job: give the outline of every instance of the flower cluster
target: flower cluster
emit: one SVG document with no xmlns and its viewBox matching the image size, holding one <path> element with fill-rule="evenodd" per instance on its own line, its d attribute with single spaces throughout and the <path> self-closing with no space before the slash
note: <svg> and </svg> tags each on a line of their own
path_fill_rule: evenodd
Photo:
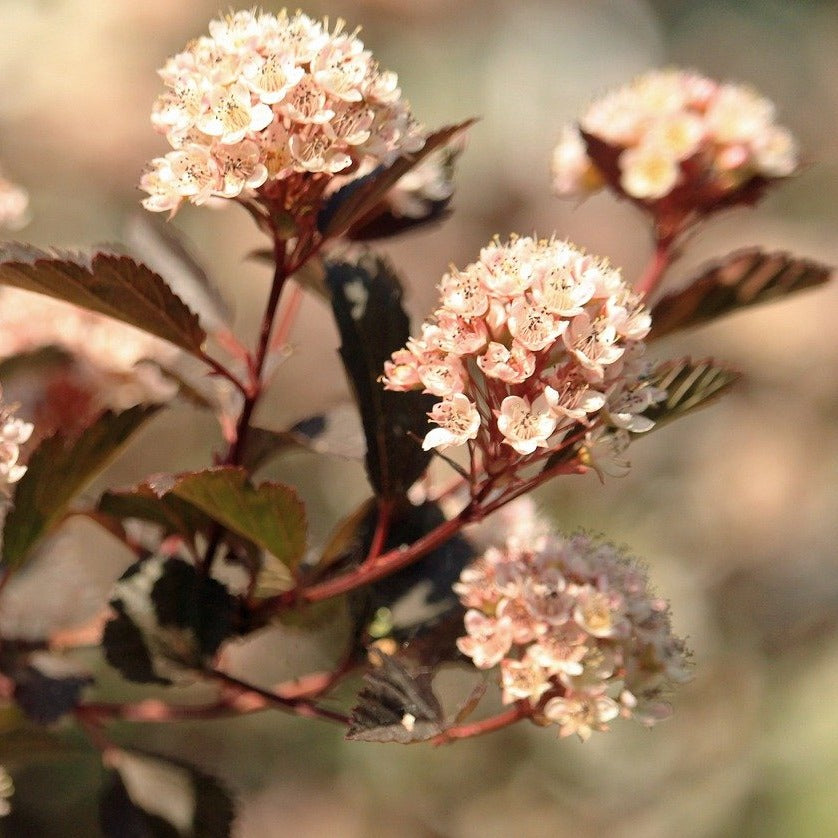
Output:
<svg viewBox="0 0 838 838">
<path fill-rule="evenodd" d="M 688 678 L 685 644 L 671 633 L 668 603 L 651 595 L 644 570 L 614 547 L 580 534 L 565 539 L 550 535 L 508 539 L 503 549 L 491 548 L 464 570 L 454 589 L 467 609 L 465 617 L 466 635 L 457 641 L 458 648 L 481 670 L 500 665 L 503 703 L 526 700 L 534 709 L 534 721 L 559 725 L 562 737 L 576 732 L 584 741 L 593 730 L 607 730 L 607 723 L 619 715 L 650 725 L 667 716 L 670 708 L 660 700 L 667 690 Z"/>
<path fill-rule="evenodd" d="M 654 424 L 642 413 L 665 394 L 647 383 L 641 358 L 651 321 L 638 296 L 625 285 L 618 271 L 565 241 L 512 237 L 506 244 L 496 240 L 481 250 L 479 261 L 461 270 L 454 268 L 441 279 L 441 306 L 423 326 L 421 337 L 412 339 L 385 364 L 384 387 L 393 390 L 421 389 L 441 398 L 429 415 L 436 427 L 425 436 L 424 449 L 474 444 L 482 452 L 486 465 L 515 465 L 537 459 L 571 441 L 571 434 L 607 427 L 636 432 L 647 431 Z"/>
<path fill-rule="evenodd" d="M 380 69 L 355 33 L 345 32 L 341 21 L 332 29 L 300 12 L 290 15 L 284 10 L 277 15 L 242 10 L 209 23 L 210 36 L 200 37 L 166 63 L 159 73 L 168 89 L 155 103 L 151 121 L 158 132 L 165 135 L 174 150 L 152 162 L 139 184 L 150 195 L 142 203 L 151 211 L 175 210 L 185 198 L 199 205 L 212 196 L 232 198 L 299 173 L 349 174 L 365 161 L 389 165 L 400 153 L 420 149 L 425 141 L 401 95 L 396 74 Z"/>
<path fill-rule="evenodd" d="M 0 391 L 0 507 L 5 506 L 5 499 L 9 494 L 10 486 L 20 480 L 26 471 L 26 466 L 19 464 L 20 448 L 30 437 L 33 431 L 33 425 L 15 417 L 13 408 L 2 403 L 2 391 Z"/>
<path fill-rule="evenodd" d="M 718 194 L 728 192 L 756 177 L 766 179 L 786 177 L 795 172 L 799 162 L 797 145 L 789 130 L 775 123 L 775 105 L 747 86 L 717 82 L 693 72 L 666 70 L 649 72 L 594 102 L 580 120 L 581 131 L 615 152 L 620 187 L 627 195 L 642 201 L 657 201 L 682 185 Z M 605 172 L 598 172 L 597 161 L 589 158 L 589 150 L 576 127 L 565 127 L 553 157 L 553 186 L 557 194 L 564 196 L 582 195 L 600 186 Z"/>
</svg>

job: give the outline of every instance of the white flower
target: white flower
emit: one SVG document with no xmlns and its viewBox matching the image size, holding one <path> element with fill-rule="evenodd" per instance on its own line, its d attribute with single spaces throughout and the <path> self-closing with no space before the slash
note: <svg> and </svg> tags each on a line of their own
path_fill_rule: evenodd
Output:
<svg viewBox="0 0 838 838">
<path fill-rule="evenodd" d="M 620 183 L 625 192 L 635 198 L 654 200 L 662 197 L 669 193 L 680 179 L 680 168 L 678 159 L 666 146 L 654 144 L 645 144 L 625 151 L 620 155 L 619 162 L 621 173 Z"/>
<path fill-rule="evenodd" d="M 770 177 L 787 177 L 794 173 L 798 166 L 799 160 L 799 152 L 797 143 L 791 132 L 781 126 L 772 126 L 758 135 L 751 143 L 756 167 L 761 174 Z"/>
<path fill-rule="evenodd" d="M 689 112 L 678 112 L 668 114 L 654 121 L 651 125 L 645 137 L 643 145 L 659 148 L 663 154 L 680 161 L 687 159 L 699 149 L 705 137 L 706 129 L 704 120 L 697 115 Z"/>
<path fill-rule="evenodd" d="M 619 715 L 620 707 L 614 700 L 605 695 L 589 696 L 584 694 L 579 696 L 570 695 L 560 698 L 551 698 L 545 705 L 543 712 L 545 717 L 560 726 L 559 736 L 565 737 L 576 733 L 581 741 L 587 741 L 593 731 L 608 731 L 607 723 Z"/>
<path fill-rule="evenodd" d="M 441 397 L 451 396 L 462 391 L 465 379 L 465 370 L 459 358 L 451 357 L 441 359 L 437 362 L 421 365 L 418 370 L 418 374 L 426 392 Z"/>
<path fill-rule="evenodd" d="M 334 38 L 320 50 L 311 63 L 311 70 L 313 78 L 322 89 L 339 99 L 349 102 L 360 102 L 363 97 L 362 89 L 369 70 L 370 53 L 364 50 L 362 43 L 352 36 L 340 36 Z"/>
<path fill-rule="evenodd" d="M 276 54 L 262 55 L 254 51 L 243 65 L 242 74 L 245 81 L 249 87 L 258 97 L 261 102 L 267 105 L 275 104 L 283 100 L 288 92 L 300 82 L 305 73 L 304 69 L 296 65 L 291 55 Z"/>
<path fill-rule="evenodd" d="M 539 351 L 554 343 L 564 332 L 568 325 L 568 321 L 557 317 L 545 307 L 538 305 L 534 305 L 523 298 L 518 298 L 512 303 L 507 322 L 509 331 L 518 342 L 527 349 L 534 352 Z"/>
<path fill-rule="evenodd" d="M 600 319 L 592 320 L 586 311 L 572 319 L 569 327 L 563 336 L 566 345 L 577 359 L 583 369 L 593 381 L 602 381 L 604 374 L 604 366 L 615 363 L 623 354 L 626 349 L 618 344 L 616 327 Z"/>
<path fill-rule="evenodd" d="M 262 162 L 262 151 L 254 141 L 245 140 L 234 145 L 222 145 L 217 147 L 214 152 L 214 158 L 219 169 L 223 184 L 222 190 L 223 196 L 229 198 L 238 196 L 246 189 L 255 189 L 262 185 L 268 178 L 268 169 Z"/>
<path fill-rule="evenodd" d="M 201 115 L 194 123 L 205 134 L 218 138 L 219 142 L 226 144 L 238 143 L 250 132 L 259 132 L 268 126 L 273 119 L 273 113 L 270 107 L 263 103 L 253 104 L 250 90 L 243 84 L 237 84 L 227 88 L 217 88 L 211 93 L 209 111 Z"/>
<path fill-rule="evenodd" d="M 503 703 L 528 700 L 535 709 L 536 721 L 557 723 L 562 737 L 576 732 L 584 740 L 595 730 L 608 730 L 607 723 L 620 715 L 649 725 L 664 717 L 661 700 L 666 690 L 685 679 L 685 644 L 671 633 L 667 605 L 651 594 L 644 570 L 610 544 L 596 542 L 581 533 L 567 538 L 521 532 L 500 548 L 490 547 L 464 570 L 454 589 L 467 610 L 464 621 L 467 636 L 458 639 L 458 648 L 483 669 L 499 664 Z"/>
<path fill-rule="evenodd" d="M 583 130 L 618 155 L 621 189 L 630 196 L 645 201 L 657 201 L 670 194 L 677 185 L 685 187 L 680 199 L 688 210 L 692 186 L 699 209 L 712 208 L 715 195 L 736 189 L 757 174 L 767 177 L 786 177 L 798 167 L 798 152 L 792 135 L 774 123 L 774 104 L 745 85 L 716 82 L 693 72 L 674 70 L 652 70 L 591 104 L 579 122 Z M 559 195 L 579 194 L 583 187 L 585 150 L 570 129 L 565 129 L 555 152 L 556 190 Z M 599 153 L 588 143 L 597 161 Z"/>
<path fill-rule="evenodd" d="M 498 379 L 507 383 L 519 383 L 528 379 L 534 373 L 536 360 L 534 354 L 515 341 L 510 349 L 496 342 L 490 342 L 485 353 L 477 358 L 477 365 L 488 377 Z"/>
<path fill-rule="evenodd" d="M 528 400 L 517 396 L 508 396 L 503 400 L 497 419 L 498 429 L 504 437 L 504 442 L 509 445 L 520 455 L 530 455 L 539 447 L 547 447 L 547 441 L 554 431 L 557 424 L 556 417 L 551 413 L 546 397 L 541 396 L 531 405 Z"/>
<path fill-rule="evenodd" d="M 428 432 L 423 442 L 423 450 L 438 448 L 442 450 L 450 446 L 463 445 L 467 440 L 476 438 L 480 425 L 480 415 L 475 405 L 464 395 L 459 392 L 433 406 L 429 416 L 432 421 L 440 426 Z"/>
<path fill-rule="evenodd" d="M 20 455 L 20 448 L 30 437 L 34 428 L 32 424 L 14 417 L 13 409 L 6 406 L 0 400 L 0 496 L 7 496 L 9 492 L 9 487 L 20 480 L 26 472 L 26 467 L 18 462 Z M 0 508 L 4 505 L 0 499 Z M 2 399 L 2 391 L 0 391 L 0 399 Z"/>
<path fill-rule="evenodd" d="M 705 117 L 709 129 L 718 143 L 746 143 L 754 140 L 769 127 L 774 118 L 774 107 L 771 102 L 746 86 L 729 84 L 723 84 L 720 88 L 708 107 Z"/>
<path fill-rule="evenodd" d="M 457 646 L 462 653 L 472 658 L 474 665 L 481 669 L 491 668 L 499 663 L 508 652 L 512 643 L 512 629 L 508 620 L 487 617 L 481 612 L 475 609 L 471 609 L 465 613 L 464 620 L 467 636 L 457 639 Z"/>
</svg>

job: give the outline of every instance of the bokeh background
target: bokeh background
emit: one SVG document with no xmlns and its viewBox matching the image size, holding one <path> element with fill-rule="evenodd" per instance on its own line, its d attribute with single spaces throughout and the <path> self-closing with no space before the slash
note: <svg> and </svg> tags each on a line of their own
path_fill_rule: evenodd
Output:
<svg viewBox="0 0 838 838">
<path fill-rule="evenodd" d="M 695 650 L 695 680 L 676 694 L 674 718 L 649 732 L 623 722 L 585 744 L 525 725 L 445 749 L 343 743 L 336 730 L 269 712 L 235 721 L 116 728 L 117 741 L 185 757 L 224 778 L 243 801 L 236 836 L 459 838 L 598 836 L 633 838 L 735 836 L 821 836 L 838 834 L 838 479 L 838 285 L 654 345 L 656 355 L 717 355 L 746 371 L 745 381 L 726 399 L 635 444 L 630 475 L 600 485 L 593 475 L 550 486 L 537 496 L 541 512 L 563 529 L 589 528 L 624 543 L 647 561 L 659 591 L 672 601 L 675 626 Z M 807 164 L 799 177 L 776 191 L 756 210 L 729 212 L 706 226 L 671 275 L 673 286 L 704 261 L 745 245 L 762 244 L 838 264 L 838 5 L 830 1 L 638 0 L 368 0 L 314 2 L 304 10 L 363 25 L 363 40 L 385 66 L 395 70 L 417 116 L 432 127 L 480 115 L 460 163 L 454 216 L 443 225 L 384 247 L 406 277 L 410 310 L 418 322 L 431 307 L 438 279 L 449 263 L 466 264 L 494 233 L 557 231 L 637 276 L 649 253 L 649 231 L 634 210 L 602 193 L 577 206 L 550 196 L 548 164 L 559 129 L 598 94 L 651 67 L 680 64 L 718 78 L 749 82 L 778 104 L 779 120 L 798 134 Z M 120 240 L 141 196 L 135 186 L 144 162 L 165 150 L 147 120 L 160 86 L 154 71 L 219 12 L 217 0 L 0 0 L 0 160 L 7 174 L 30 191 L 32 222 L 19 236 L 40 245 L 82 245 Z M 91 525 L 76 524 L 57 560 L 8 591 L 11 620 L 41 619 L 65 625 L 89 618 L 130 559 Z M 12 814 L 0 823 L 4 835 L 96 836 L 96 757 L 23 760 L 0 739 L 0 762 L 12 767 L 17 787 Z M 292 337 L 294 348 L 258 418 L 276 429 L 346 398 L 333 325 L 320 301 L 306 299 Z M 186 207 L 173 222 L 200 252 L 234 309 L 238 331 L 252 337 L 268 285 L 267 271 L 244 256 L 262 243 L 244 213 Z M 130 483 L 152 471 L 203 466 L 220 440 L 212 420 L 183 405 L 155 422 L 100 483 Z M 365 497 L 361 466 L 294 453 L 275 466 L 270 476 L 298 483 L 308 504 L 314 541 Z M 267 633 L 230 652 L 228 666 L 267 685 L 299 669 L 327 665 L 328 646 L 300 635 Z M 469 689 L 451 675 L 453 692 Z"/>
</svg>

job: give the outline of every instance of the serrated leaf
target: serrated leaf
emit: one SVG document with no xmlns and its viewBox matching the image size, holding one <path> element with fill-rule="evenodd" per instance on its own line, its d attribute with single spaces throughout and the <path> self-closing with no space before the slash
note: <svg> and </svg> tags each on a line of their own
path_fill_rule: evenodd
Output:
<svg viewBox="0 0 838 838">
<path fill-rule="evenodd" d="M 415 391 L 404 393 L 385 390 L 379 379 L 392 352 L 404 346 L 410 335 L 409 319 L 401 304 L 402 293 L 399 281 L 391 266 L 380 258 L 367 254 L 356 263 L 336 262 L 327 265 L 327 284 L 331 291 L 333 311 L 341 337 L 340 354 L 360 411 L 367 445 L 366 464 L 369 479 L 377 494 L 386 498 L 401 498 L 427 468 L 431 454 L 422 450 L 420 440 L 425 436 L 428 426 L 427 414 L 437 399 L 433 396 Z"/>
<path fill-rule="evenodd" d="M 0 283 L 49 296 L 127 323 L 199 356 L 206 336 L 196 316 L 172 291 L 158 274 L 127 256 L 106 252 L 98 252 L 87 254 L 42 250 L 20 243 L 8 243 L 0 247 Z"/>
<path fill-rule="evenodd" d="M 642 414 L 655 422 L 655 428 L 697 409 L 705 406 L 728 390 L 742 376 L 738 372 L 708 359 L 693 361 L 687 358 L 661 363 L 653 372 L 649 379 L 652 385 L 667 391 L 667 398 L 651 406 Z"/>
<path fill-rule="evenodd" d="M 294 489 L 283 484 L 266 482 L 257 487 L 250 484 L 245 470 L 237 467 L 217 467 L 180 476 L 171 488 L 171 492 L 192 504 L 223 525 L 267 550 L 290 569 L 296 568 L 305 551 L 306 529 L 304 507 Z"/>
<path fill-rule="evenodd" d="M 132 435 L 159 410 L 159 406 L 138 406 L 119 413 L 106 412 L 76 438 L 69 440 L 58 434 L 42 442 L 29 459 L 27 472 L 16 485 L 13 500 L 13 507 L 6 518 L 3 534 L 2 560 L 7 569 L 15 570 L 25 562 L 35 544 L 61 520 L 71 501 L 82 488 L 115 457 Z"/>
<path fill-rule="evenodd" d="M 105 760 L 110 770 L 100 801 L 100 824 L 105 838 L 212 838 L 227 838 L 231 835 L 235 809 L 231 795 L 216 779 L 181 762 L 153 754 L 116 748 L 108 750 Z"/>
<path fill-rule="evenodd" d="M 195 567 L 180 559 L 152 556 L 131 566 L 115 584 L 110 604 L 116 616 L 105 624 L 103 643 L 106 659 L 130 681 L 169 684 L 191 680 L 193 671 L 201 668 L 205 661 L 213 656 L 223 641 L 234 634 L 239 627 L 237 601 L 220 582 L 199 572 Z"/>
<path fill-rule="evenodd" d="M 332 196 L 318 215 L 318 227 L 324 238 L 333 238 L 344 234 L 357 222 L 370 213 L 397 181 L 431 153 L 448 143 L 460 133 L 472 125 L 476 120 L 470 119 L 456 125 L 445 127 L 427 136 L 422 150 L 401 156 L 389 167 L 380 167 L 366 177 L 360 178 L 348 184 Z"/>
<path fill-rule="evenodd" d="M 346 738 L 350 740 L 377 742 L 393 742 L 404 744 L 428 740 L 441 733 L 444 727 L 444 718 L 442 708 L 431 687 L 433 673 L 426 669 L 415 670 L 395 657 L 377 652 L 378 664 L 364 676 L 365 686 L 359 694 L 359 703 L 352 711 Z"/>
<path fill-rule="evenodd" d="M 659 338 L 679 329 L 694 327 L 754 304 L 775 300 L 795 292 L 820 285 L 829 280 L 832 270 L 829 266 L 781 252 L 764 252 L 756 247 L 733 253 L 705 268 L 694 281 L 683 290 L 662 298 L 652 309 L 652 326 L 648 340 Z"/>
</svg>

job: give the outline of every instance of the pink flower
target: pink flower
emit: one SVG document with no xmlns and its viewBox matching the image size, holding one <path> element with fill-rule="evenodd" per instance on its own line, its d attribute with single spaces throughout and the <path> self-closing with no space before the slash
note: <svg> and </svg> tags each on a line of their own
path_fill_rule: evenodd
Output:
<svg viewBox="0 0 838 838">
<path fill-rule="evenodd" d="M 433 429 L 427 433 L 423 442 L 423 449 L 439 448 L 443 450 L 450 446 L 460 445 L 470 439 L 475 439 L 480 427 L 480 416 L 475 405 L 464 394 L 458 393 L 434 405 L 429 415 L 430 419 L 441 427 Z"/>
<path fill-rule="evenodd" d="M 294 15 L 239 11 L 209 23 L 209 34 L 192 41 L 185 50 L 167 61 L 160 75 L 167 89 L 153 106 L 152 125 L 176 149 L 199 146 L 206 158 L 215 160 L 225 174 L 195 190 L 169 181 L 168 172 L 178 167 L 177 159 L 152 163 L 152 174 L 144 175 L 140 187 L 150 193 L 143 206 L 153 211 L 174 210 L 185 199 L 201 204 L 209 195 L 232 198 L 257 194 L 266 183 L 308 173 L 335 174 L 365 166 L 389 165 L 400 153 L 419 150 L 425 142 L 422 132 L 401 98 L 395 74 L 380 70 L 355 33 L 344 32 L 342 22 L 330 33 L 322 24 L 297 11 Z M 231 167 L 230 160 L 243 161 Z"/>
<path fill-rule="evenodd" d="M 474 472 L 505 469 L 511 472 L 538 448 L 558 448 L 575 421 L 594 427 L 611 421 L 610 409 L 625 405 L 630 393 L 632 406 L 647 398 L 646 367 L 620 359 L 640 357 L 651 320 L 640 299 L 628 289 L 617 270 L 564 241 L 514 236 L 504 245 L 497 239 L 481 250 L 480 260 L 461 269 L 454 267 L 441 278 L 439 309 L 422 325 L 420 337 L 411 339 L 386 362 L 384 380 L 387 389 L 412 389 L 420 383 L 426 390 L 447 400 L 432 417 L 440 426 L 425 440 L 428 447 L 460 445 L 474 439 L 470 451 Z M 469 410 L 454 409 L 453 396 L 462 396 Z M 640 410 L 632 421 L 635 428 L 647 421 Z M 499 447 L 499 432 L 506 447 Z"/>
<path fill-rule="evenodd" d="M 528 400 L 515 396 L 509 396 L 503 400 L 497 419 L 498 429 L 504 437 L 504 441 L 520 454 L 525 455 L 531 454 L 539 447 L 546 448 L 548 439 L 555 429 L 558 421 L 550 412 L 546 397 L 541 396 L 531 405 Z"/>
<path fill-rule="evenodd" d="M 555 316 L 544 307 L 532 304 L 524 298 L 518 297 L 512 304 L 509 311 L 508 326 L 510 333 L 525 347 L 531 351 L 539 351 L 554 343 L 564 332 L 568 325 L 567 321 Z"/>
<path fill-rule="evenodd" d="M 711 186 L 711 195 L 735 189 L 756 175 L 769 178 L 790 176 L 799 166 L 799 153 L 792 135 L 774 122 L 775 110 L 772 103 L 747 86 L 713 81 L 696 73 L 671 69 L 650 71 L 592 103 L 579 121 L 583 130 L 618 154 L 620 189 L 640 201 L 654 203 L 670 195 L 676 187 L 694 185 L 696 193 L 706 193 Z M 595 148 L 585 144 L 571 126 L 563 129 L 554 154 L 554 189 L 561 196 L 583 195 L 591 189 L 586 180 L 591 169 L 596 172 L 596 161 L 589 158 L 588 147 L 601 164 Z M 685 192 L 683 211 L 689 210 L 689 195 Z M 707 208 L 700 201 L 696 208 Z"/>
<path fill-rule="evenodd" d="M 490 618 L 477 610 L 472 609 L 466 612 L 464 619 L 467 636 L 457 639 L 457 646 L 461 652 L 471 658 L 475 666 L 481 669 L 491 668 L 499 663 L 509 650 L 512 643 L 512 631 L 508 620 Z"/>
<path fill-rule="evenodd" d="M 598 543 L 581 534 L 566 538 L 547 536 L 509 538 L 503 548 L 489 548 L 464 570 L 454 589 L 467 609 L 464 622 L 466 635 L 457 641 L 459 650 L 483 670 L 500 664 L 500 684 L 504 704 L 527 699 L 536 710 L 536 719 L 557 724 L 563 737 L 575 732 L 584 740 L 595 730 L 608 730 L 607 723 L 620 715 L 649 725 L 664 717 L 662 699 L 666 690 L 687 678 L 684 643 L 671 633 L 667 606 L 650 593 L 644 570 L 610 544 Z"/>
<path fill-rule="evenodd" d="M 559 734 L 562 738 L 576 733 L 581 741 L 587 741 L 593 731 L 608 731 L 608 722 L 619 716 L 620 710 L 619 705 L 610 697 L 603 695 L 596 696 L 582 695 L 568 695 L 564 697 L 551 698 L 546 704 L 543 711 L 545 718 L 559 725 Z"/>
<path fill-rule="evenodd" d="M 477 366 L 490 378 L 495 378 L 508 383 L 519 383 L 525 381 L 532 376 L 535 368 L 535 356 L 521 344 L 513 343 L 511 350 L 498 343 L 490 342 L 484 354 L 477 358 Z"/>
</svg>

